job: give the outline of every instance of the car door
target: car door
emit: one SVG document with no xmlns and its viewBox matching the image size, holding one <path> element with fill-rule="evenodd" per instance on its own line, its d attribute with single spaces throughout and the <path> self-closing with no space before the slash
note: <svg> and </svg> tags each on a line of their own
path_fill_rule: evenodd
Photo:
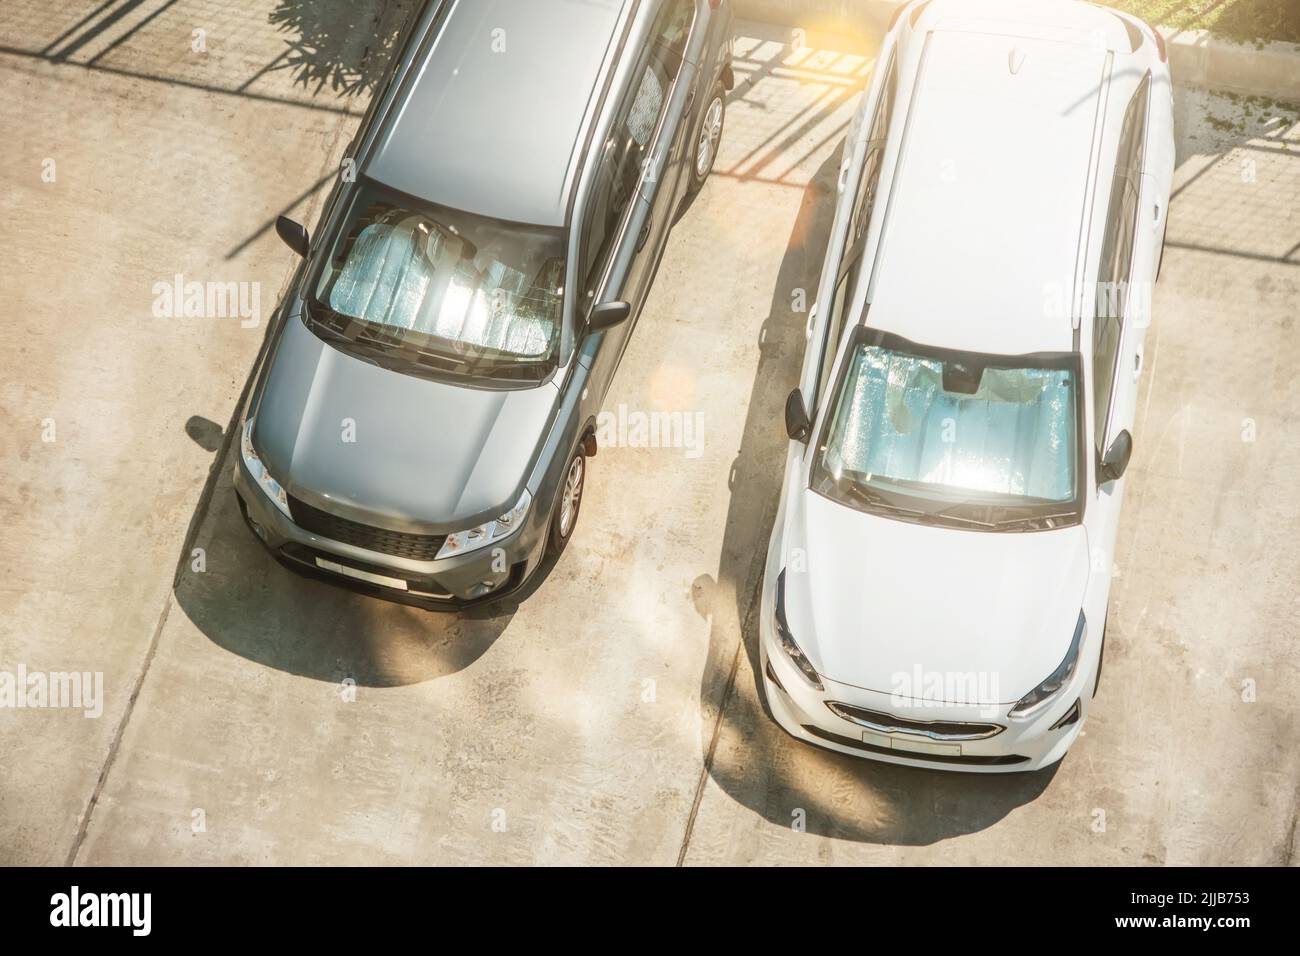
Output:
<svg viewBox="0 0 1300 956">
<path fill-rule="evenodd" d="M 697 12 L 694 0 L 661 0 L 650 33 L 650 49 L 641 73 L 641 94 L 646 127 L 652 114 L 657 122 L 651 133 L 643 165 L 639 199 L 640 204 L 635 256 L 625 282 L 624 297 L 634 308 L 629 328 L 634 325 L 654 277 L 681 194 L 683 159 L 690 120 L 697 66 L 684 57 Z M 651 111 L 657 102 L 661 105 L 657 112 Z"/>
<path fill-rule="evenodd" d="M 1153 94 L 1152 79 L 1149 72 L 1139 86 L 1129 107 L 1133 111 L 1135 132 L 1127 165 L 1127 174 L 1132 186 L 1136 208 L 1133 216 L 1135 229 L 1132 257 L 1128 278 L 1129 286 L 1123 346 L 1133 387 L 1127 390 L 1125 400 L 1131 403 L 1128 418 L 1131 428 L 1144 361 L 1145 341 L 1152 318 L 1152 299 L 1167 210 L 1150 169 L 1152 157 L 1150 138 L 1151 103 Z"/>
<path fill-rule="evenodd" d="M 835 359 L 846 326 L 853 323 L 846 321 L 866 258 L 866 240 L 875 206 L 890 120 L 896 78 L 892 56 L 886 69 L 862 150 L 861 165 L 857 167 L 856 185 L 844 233 L 839 244 L 828 251 L 828 268 L 833 258 L 836 269 L 824 272 L 822 282 L 824 286 L 816 306 L 817 314 L 809 317 L 810 337 L 801 384 L 810 418 L 815 421 L 834 376 Z M 840 175 L 851 176 L 855 166 L 848 160 Z"/>
<path fill-rule="evenodd" d="M 649 241 L 653 226 L 656 192 L 644 189 L 644 178 L 653 165 L 650 161 L 685 60 L 674 61 L 662 43 L 676 0 L 660 0 L 650 26 L 631 41 L 626 56 L 631 58 L 605 135 L 594 159 L 593 180 L 581 210 L 576 277 L 580 287 L 577 314 L 583 324 L 595 304 L 619 300 L 627 301 L 633 308 L 629 319 L 610 329 L 590 335 L 583 345 L 580 359 L 591 368 L 588 405 L 599 409 L 624 351 L 648 287 L 654 248 Z"/>
<path fill-rule="evenodd" d="M 1150 84 L 1144 80 L 1126 107 L 1112 180 L 1099 262 L 1092 331 L 1090 384 L 1092 433 L 1085 451 L 1092 460 L 1095 496 L 1085 516 L 1094 569 L 1109 569 L 1113 563 L 1124 481 L 1103 481 L 1102 462 L 1108 451 L 1126 431 L 1132 437 L 1146 322 L 1143 318 L 1144 288 L 1132 284 L 1152 255 L 1143 233 L 1152 226 L 1148 220 L 1150 192 L 1144 199 L 1143 178 L 1144 141 Z"/>
<path fill-rule="evenodd" d="M 1093 329 L 1094 453 L 1098 462 L 1123 431 L 1132 432 L 1140 374 L 1142 368 L 1144 339 L 1150 315 L 1150 283 L 1154 270 L 1151 231 L 1164 225 L 1153 220 L 1153 189 L 1142 181 L 1150 84 L 1149 74 L 1141 83 L 1126 108 L 1111 187 L 1106 226 L 1099 262 Z"/>
</svg>

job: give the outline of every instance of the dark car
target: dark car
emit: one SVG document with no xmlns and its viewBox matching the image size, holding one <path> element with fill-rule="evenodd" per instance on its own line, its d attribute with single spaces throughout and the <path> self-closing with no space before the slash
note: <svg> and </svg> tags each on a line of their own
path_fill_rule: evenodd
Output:
<svg viewBox="0 0 1300 956">
<path fill-rule="evenodd" d="M 315 236 L 284 218 L 277 231 L 304 258 L 277 313 L 242 422 L 234 482 L 249 526 L 281 561 L 423 607 L 453 608 L 510 594 L 571 537 L 580 508 L 596 418 L 651 284 L 675 214 L 711 171 L 722 129 L 725 91 L 731 87 L 731 14 L 725 0 L 441 0 L 418 13 L 353 142 L 345 169 L 328 200 Z"/>
</svg>

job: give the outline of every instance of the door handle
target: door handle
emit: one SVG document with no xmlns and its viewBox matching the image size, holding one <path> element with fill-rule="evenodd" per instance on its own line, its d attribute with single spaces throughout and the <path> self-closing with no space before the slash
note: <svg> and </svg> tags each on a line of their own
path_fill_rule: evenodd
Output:
<svg viewBox="0 0 1300 956">
<path fill-rule="evenodd" d="M 638 235 L 635 250 L 640 252 L 648 239 L 651 228 L 651 223 L 648 219 L 641 229 Z"/>
<path fill-rule="evenodd" d="M 1138 381 L 1143 367 L 1143 351 L 1139 349 L 1135 354 L 1134 369 L 1134 382 Z"/>
</svg>

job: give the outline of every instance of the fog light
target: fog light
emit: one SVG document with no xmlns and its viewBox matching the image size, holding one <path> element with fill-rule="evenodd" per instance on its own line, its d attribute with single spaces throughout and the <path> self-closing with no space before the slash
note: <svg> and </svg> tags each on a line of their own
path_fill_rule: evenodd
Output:
<svg viewBox="0 0 1300 956">
<path fill-rule="evenodd" d="M 783 692 L 786 692 L 784 687 L 778 677 L 769 660 L 766 664 L 765 671 L 768 678 L 773 684 Z"/>
<path fill-rule="evenodd" d="M 469 587 L 466 593 L 469 599 L 476 599 L 485 596 L 498 589 L 504 581 L 498 581 L 486 580 L 477 583 Z"/>
<path fill-rule="evenodd" d="M 1080 700 L 1077 698 L 1071 708 L 1056 722 L 1048 730 L 1056 730 L 1076 723 L 1080 715 Z"/>
</svg>

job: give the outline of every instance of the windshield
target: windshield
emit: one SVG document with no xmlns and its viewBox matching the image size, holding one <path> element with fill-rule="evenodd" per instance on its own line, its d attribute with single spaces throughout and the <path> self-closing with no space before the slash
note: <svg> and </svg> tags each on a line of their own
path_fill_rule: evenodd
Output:
<svg viewBox="0 0 1300 956">
<path fill-rule="evenodd" d="M 850 507 L 905 519 L 1007 530 L 1031 530 L 1078 522 L 1080 517 L 1077 355 L 998 356 L 926 350 L 900 339 L 862 329 L 850 348 L 814 463 L 811 489 Z"/>
<path fill-rule="evenodd" d="M 455 375 L 538 381 L 555 366 L 561 324 L 565 242 L 563 230 L 508 223 L 420 202 L 367 181 L 358 190 L 344 226 L 314 284 L 310 312 L 312 323 L 356 352 L 399 368 L 436 370 Z"/>
</svg>

